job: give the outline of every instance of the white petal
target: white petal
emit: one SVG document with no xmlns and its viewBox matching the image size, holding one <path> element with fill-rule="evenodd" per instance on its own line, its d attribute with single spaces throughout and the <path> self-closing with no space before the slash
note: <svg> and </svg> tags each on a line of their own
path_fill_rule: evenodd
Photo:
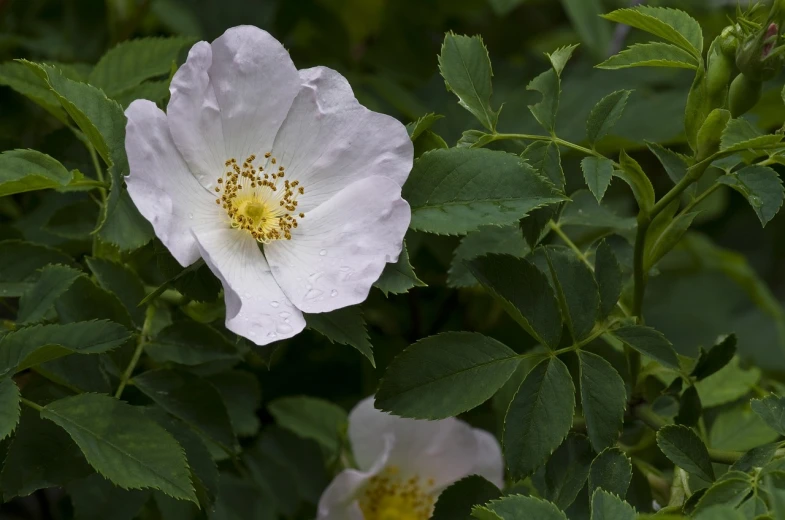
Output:
<svg viewBox="0 0 785 520">
<path fill-rule="evenodd" d="M 504 486 L 504 466 L 500 444 L 497 439 L 493 435 L 486 431 L 481 429 L 474 429 L 474 432 L 478 447 L 476 452 L 475 463 L 471 473 L 482 476 L 500 488 Z"/>
<path fill-rule="evenodd" d="M 202 255 L 212 271 L 221 281 L 224 288 L 226 308 L 226 327 L 237 334 L 247 338 L 258 345 L 263 345 L 293 336 L 303 330 L 305 323 L 303 316 L 289 301 L 273 279 L 268 265 L 255 240 L 247 232 L 220 225 L 217 220 L 215 225 L 192 230 Z"/>
<path fill-rule="evenodd" d="M 355 459 L 361 469 L 372 463 L 385 448 L 384 439 L 386 435 L 392 435 L 394 440 L 392 450 L 389 455 L 388 465 L 399 467 L 402 475 L 419 475 L 423 480 L 434 479 L 436 490 L 441 489 L 473 472 L 479 449 L 474 429 L 462 421 L 452 418 L 436 421 L 413 420 L 393 416 L 375 409 L 371 397 L 357 404 L 349 416 L 349 435 Z"/>
<path fill-rule="evenodd" d="M 346 80 L 334 70 L 322 66 L 300 71 L 303 85 L 275 139 L 273 154 L 286 169 L 288 179 L 299 181 L 305 188 L 305 193 L 299 197 L 300 209 L 305 212 L 317 206 L 348 185 L 362 178 L 373 176 L 386 176 L 402 187 L 412 167 L 413 146 L 404 126 L 392 117 L 371 111 L 359 104 Z"/>
<path fill-rule="evenodd" d="M 200 257 L 199 251 L 190 229 L 193 225 L 217 220 L 217 211 L 213 196 L 201 186 L 191 173 L 172 140 L 165 114 L 152 102 L 145 100 L 136 100 L 126 110 L 127 122 L 125 144 L 130 167 L 130 174 L 126 180 L 129 194 L 142 215 L 151 222 L 158 237 L 170 251 L 176 260 L 184 266 L 190 265 Z"/>
<path fill-rule="evenodd" d="M 294 305 L 304 312 L 319 313 L 359 303 L 365 300 L 373 283 L 378 279 L 386 263 L 396 261 L 401 250 L 403 238 L 410 221 L 411 213 L 408 203 L 400 197 L 400 187 L 388 178 L 376 176 L 357 181 L 314 210 L 307 213 L 298 227 L 292 231 L 292 239 L 275 241 L 265 246 L 264 250 L 276 280 Z"/>
<path fill-rule="evenodd" d="M 212 49 L 207 42 L 202 41 L 194 45 L 189 52 L 187 60 L 174 75 L 170 87 L 171 96 L 167 109 L 168 122 L 174 141 L 193 173 L 205 187 L 209 188 L 224 171 L 224 164 L 227 158 L 220 112 L 212 84 L 208 73 L 213 59 Z"/>
<path fill-rule="evenodd" d="M 369 480 L 380 472 L 386 465 L 392 445 L 392 440 L 389 435 L 382 439 L 382 449 L 367 471 L 361 471 L 350 469 L 345 470 L 338 474 L 323 493 L 319 501 L 317 520 L 364 520 L 364 516 L 357 501 L 358 495 Z"/>
<path fill-rule="evenodd" d="M 275 136 L 288 111 L 301 83 L 297 70 L 285 48 L 267 32 L 252 26 L 240 26 L 229 29 L 212 43 L 212 63 L 209 73 L 221 113 L 227 155 L 241 162 L 251 154 L 261 156 L 271 150 Z"/>
</svg>

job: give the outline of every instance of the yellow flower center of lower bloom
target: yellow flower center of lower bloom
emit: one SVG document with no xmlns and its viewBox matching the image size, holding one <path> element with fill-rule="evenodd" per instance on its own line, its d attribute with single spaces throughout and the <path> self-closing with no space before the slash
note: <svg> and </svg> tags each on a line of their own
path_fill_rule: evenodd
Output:
<svg viewBox="0 0 785 520">
<path fill-rule="evenodd" d="M 306 191 L 297 180 L 291 181 L 285 178 L 285 167 L 277 165 L 277 159 L 270 153 L 265 153 L 265 165 L 255 165 L 256 155 L 251 155 L 240 165 L 234 157 L 225 162 L 227 170 L 223 176 L 218 178 L 214 190 L 220 196 L 216 200 L 216 204 L 221 205 L 231 220 L 232 227 L 248 231 L 258 242 L 265 243 L 280 239 L 290 240 L 292 231 L 298 227 L 298 218 L 304 218 L 305 214 L 297 211 L 298 202 L 297 197 Z"/>
<path fill-rule="evenodd" d="M 434 483 L 433 478 L 423 482 L 419 476 L 404 479 L 399 476 L 399 468 L 391 466 L 370 480 L 359 502 L 365 520 L 427 520 L 431 515 L 434 505 L 433 487 Z"/>
</svg>

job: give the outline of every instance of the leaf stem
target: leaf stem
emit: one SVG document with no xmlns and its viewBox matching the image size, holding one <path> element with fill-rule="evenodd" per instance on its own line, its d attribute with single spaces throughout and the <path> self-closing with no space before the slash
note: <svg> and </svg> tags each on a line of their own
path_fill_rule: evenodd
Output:
<svg viewBox="0 0 785 520">
<path fill-rule="evenodd" d="M 149 305 L 146 310 L 145 319 L 142 330 L 140 334 L 138 343 L 131 359 L 122 376 L 118 387 L 115 393 L 115 398 L 119 399 L 128 383 L 130 378 L 140 359 L 149 335 L 152 324 L 152 319 L 155 312 L 155 308 L 153 305 Z"/>
<path fill-rule="evenodd" d="M 20 401 L 24 404 L 38 411 L 38 412 L 42 412 L 45 408 L 38 404 L 23 397 L 20 397 Z"/>
<path fill-rule="evenodd" d="M 714 184 L 694 199 L 682 210 L 681 214 L 685 214 L 688 213 L 702 202 L 722 186 L 722 184 L 717 183 Z"/>
<path fill-rule="evenodd" d="M 549 136 L 526 134 L 504 134 L 496 133 L 494 134 L 487 134 L 492 138 L 490 142 L 498 140 L 522 140 L 545 141 L 550 141 L 556 144 L 569 148 L 587 155 L 594 156 L 600 158 L 606 158 L 604 155 L 596 151 L 562 139 L 554 136 Z M 618 163 L 612 161 L 615 167 L 619 167 Z"/>
</svg>

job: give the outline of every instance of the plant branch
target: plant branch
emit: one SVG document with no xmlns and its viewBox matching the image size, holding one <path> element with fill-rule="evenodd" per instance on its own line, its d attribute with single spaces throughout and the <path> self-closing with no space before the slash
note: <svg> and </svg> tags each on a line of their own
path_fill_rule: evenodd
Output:
<svg viewBox="0 0 785 520">
<path fill-rule="evenodd" d="M 21 396 L 20 401 L 27 406 L 34 409 L 39 412 L 41 412 L 45 409 L 40 405 Z"/>
<path fill-rule="evenodd" d="M 601 158 L 607 158 L 603 155 L 596 151 L 579 145 L 554 136 L 549 136 L 526 134 L 497 134 L 488 134 L 491 139 L 489 142 L 500 140 L 522 140 L 545 141 L 550 141 L 556 144 L 575 150 L 584 154 Z M 615 166 L 620 167 L 616 162 L 612 161 Z"/>
<path fill-rule="evenodd" d="M 154 306 L 149 305 L 146 310 L 145 319 L 142 330 L 140 334 L 138 343 L 131 359 L 122 376 L 118 387 L 115 393 L 115 398 L 119 399 L 122 395 L 124 389 L 127 385 L 130 378 L 140 359 L 149 335 L 155 310 Z"/>
</svg>

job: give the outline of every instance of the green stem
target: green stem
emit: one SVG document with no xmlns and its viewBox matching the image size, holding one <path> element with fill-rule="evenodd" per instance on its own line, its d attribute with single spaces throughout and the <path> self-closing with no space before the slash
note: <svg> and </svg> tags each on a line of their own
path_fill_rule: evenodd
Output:
<svg viewBox="0 0 785 520">
<path fill-rule="evenodd" d="M 155 310 L 154 306 L 150 305 L 146 309 L 145 319 L 142 330 L 140 334 L 137 346 L 129 363 L 121 377 L 119 385 L 115 393 L 115 398 L 119 399 L 128 383 L 129 380 L 140 359 L 149 335 Z"/>
<path fill-rule="evenodd" d="M 559 138 L 554 136 L 549 136 L 525 134 L 491 134 L 492 141 L 501 140 L 522 140 L 545 141 L 550 141 L 559 145 L 575 150 L 584 154 L 601 158 L 607 158 L 603 155 L 596 151 Z M 613 162 L 616 167 L 620 166 L 615 162 Z"/>
<path fill-rule="evenodd" d="M 44 408 L 36 403 L 29 400 L 21 396 L 20 400 L 22 403 L 38 411 L 39 412 L 43 412 Z"/>
<path fill-rule="evenodd" d="M 681 214 L 685 214 L 690 212 L 692 210 L 712 194 L 723 185 L 718 183 L 713 185 L 706 190 L 693 200 L 682 210 Z"/>
</svg>

